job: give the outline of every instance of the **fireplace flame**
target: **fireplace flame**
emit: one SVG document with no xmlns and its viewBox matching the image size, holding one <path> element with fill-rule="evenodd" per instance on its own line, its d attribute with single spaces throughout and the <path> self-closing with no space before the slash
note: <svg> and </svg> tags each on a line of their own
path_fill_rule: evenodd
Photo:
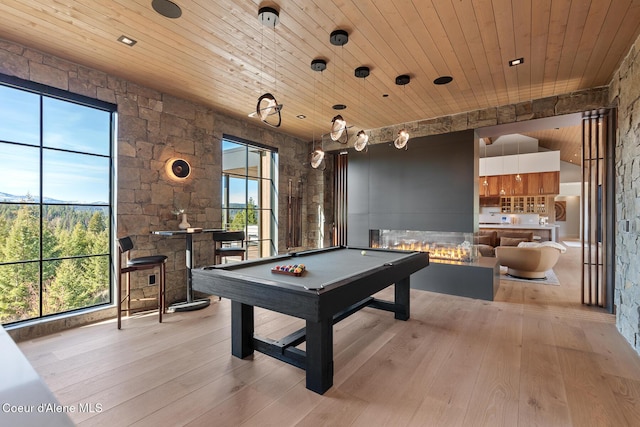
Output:
<svg viewBox="0 0 640 427">
<path fill-rule="evenodd" d="M 404 241 L 390 247 L 390 249 L 412 251 L 429 252 L 429 259 L 438 259 L 452 261 L 470 262 L 472 257 L 471 252 L 469 248 L 457 245 L 445 246 L 443 248 L 442 244 L 422 242 L 404 242 Z M 371 247 L 379 247 L 379 244 L 375 244 Z"/>
</svg>

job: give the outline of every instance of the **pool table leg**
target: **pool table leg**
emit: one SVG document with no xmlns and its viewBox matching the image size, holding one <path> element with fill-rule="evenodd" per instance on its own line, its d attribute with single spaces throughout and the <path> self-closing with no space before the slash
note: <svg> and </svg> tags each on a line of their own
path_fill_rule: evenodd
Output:
<svg viewBox="0 0 640 427">
<path fill-rule="evenodd" d="M 232 308 L 231 319 L 232 323 L 231 327 L 232 351 L 233 355 L 240 358 L 244 358 L 253 354 L 254 312 L 253 306 L 244 304 L 234 301 L 231 302 Z"/>
<path fill-rule="evenodd" d="M 395 319 L 402 320 L 408 320 L 410 316 L 410 277 L 408 277 L 403 279 L 396 282 L 394 286 L 395 290 Z"/>
<path fill-rule="evenodd" d="M 322 394 L 333 385 L 333 339 L 332 335 L 333 319 L 331 318 L 318 322 L 306 321 L 306 388 L 320 394 Z"/>
</svg>

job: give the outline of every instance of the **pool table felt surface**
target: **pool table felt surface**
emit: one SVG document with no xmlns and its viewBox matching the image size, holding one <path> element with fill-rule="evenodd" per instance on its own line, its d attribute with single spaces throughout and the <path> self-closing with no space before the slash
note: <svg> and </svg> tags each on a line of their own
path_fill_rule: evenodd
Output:
<svg viewBox="0 0 640 427">
<path fill-rule="evenodd" d="M 393 263 L 416 254 L 412 253 L 365 249 L 366 255 L 361 254 L 362 248 L 341 248 L 339 249 L 322 251 L 279 257 L 255 264 L 243 265 L 243 263 L 227 265 L 222 269 L 255 278 L 300 287 L 311 290 L 323 289 L 341 281 L 381 266 L 387 263 Z M 295 264 L 304 264 L 306 269 L 300 277 L 274 273 L 270 272 L 276 265 L 283 266 Z"/>
</svg>

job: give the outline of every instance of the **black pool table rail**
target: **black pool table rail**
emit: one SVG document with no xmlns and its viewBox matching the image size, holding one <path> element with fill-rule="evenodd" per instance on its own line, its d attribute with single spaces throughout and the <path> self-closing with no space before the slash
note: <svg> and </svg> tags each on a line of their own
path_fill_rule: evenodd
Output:
<svg viewBox="0 0 640 427">
<path fill-rule="evenodd" d="M 369 275 L 374 274 L 391 266 L 397 266 L 404 262 L 411 262 L 411 258 L 414 257 L 416 252 L 411 252 L 399 250 L 389 250 L 374 248 L 351 247 L 345 246 L 334 247 L 289 253 L 255 260 L 247 260 L 230 264 L 215 265 L 202 267 L 202 270 L 220 270 L 234 272 L 235 274 L 224 275 L 230 277 L 238 276 L 241 280 L 249 280 L 255 282 L 260 282 L 266 285 L 273 285 L 287 287 L 295 291 L 302 287 L 305 290 L 311 290 L 320 292 L 352 282 L 357 278 Z M 403 256 L 392 261 L 386 262 L 380 265 L 373 270 L 370 268 L 362 268 L 337 277 L 333 277 L 330 281 L 326 281 L 318 284 L 312 285 L 305 281 L 305 272 L 294 281 L 298 284 L 288 283 L 280 277 L 266 278 L 257 279 L 253 276 L 244 274 L 240 271 L 248 267 L 270 264 L 275 262 L 288 264 L 293 263 L 303 263 L 305 257 L 321 253 L 325 253 L 341 249 L 349 249 L 357 251 L 366 251 L 368 254 L 378 252 L 383 253 L 396 253 Z M 324 268 L 331 269 L 330 264 Z"/>
</svg>

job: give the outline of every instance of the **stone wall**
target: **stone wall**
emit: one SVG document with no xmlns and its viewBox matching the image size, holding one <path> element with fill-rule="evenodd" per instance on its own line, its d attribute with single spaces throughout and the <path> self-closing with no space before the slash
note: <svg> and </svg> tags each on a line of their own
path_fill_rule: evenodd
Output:
<svg viewBox="0 0 640 427">
<path fill-rule="evenodd" d="M 617 224 L 615 248 L 616 252 L 615 263 L 616 272 L 614 301 L 617 307 L 616 318 L 617 328 L 635 349 L 640 354 L 640 343 L 638 336 L 640 328 L 640 249 L 640 37 L 635 43 L 613 78 L 610 88 L 611 101 L 618 104 L 618 132 L 615 152 L 616 196 L 616 216 Z"/>
<path fill-rule="evenodd" d="M 508 124 L 530 120 L 546 118 L 594 110 L 610 106 L 609 87 L 596 87 L 565 94 L 513 104 L 494 107 L 451 115 L 416 121 L 403 124 L 412 138 L 435 135 L 499 125 Z M 398 131 L 398 126 L 391 126 L 369 130 L 369 144 L 389 143 L 394 140 Z M 324 145 L 327 151 L 339 151 L 345 147 L 332 141 Z"/>
<path fill-rule="evenodd" d="M 102 72 L 69 62 L 15 43 L 0 39 L 0 72 L 113 103 L 118 104 L 118 151 L 117 216 L 118 236 L 132 234 L 141 253 L 166 253 L 170 259 L 168 267 L 168 302 L 184 299 L 185 286 L 184 241 L 178 238 L 163 238 L 149 235 L 149 230 L 160 228 L 175 228 L 178 221 L 171 213 L 175 207 L 185 208 L 192 226 L 219 227 L 221 222 L 220 208 L 221 136 L 228 134 L 278 148 L 280 153 L 279 184 L 279 251 L 285 250 L 286 190 L 289 180 L 303 182 L 305 188 L 303 206 L 303 247 L 329 246 L 333 229 L 332 178 L 333 163 L 330 155 L 325 172 L 312 169 L 307 165 L 311 144 L 276 132 L 255 122 L 235 119 L 218 113 L 209 108 L 155 91 Z M 639 47 L 637 41 L 609 87 L 594 88 L 558 96 L 413 122 L 405 124 L 413 137 L 433 135 L 591 110 L 609 106 L 617 99 L 619 107 L 619 133 L 616 151 L 617 200 L 619 225 L 616 241 L 616 298 L 618 326 L 625 337 L 638 349 L 636 338 L 639 329 L 640 279 L 637 260 L 639 251 L 640 185 L 640 113 L 632 114 L 640 98 L 640 64 L 637 57 Z M 184 157 L 192 163 L 193 175 L 184 183 L 171 182 L 163 173 L 164 162 L 172 156 Z M 196 265 L 208 263 L 211 258 L 212 245 L 205 234 L 195 240 Z M 397 126 L 370 130 L 370 143 L 386 143 L 394 139 Z M 154 293 L 154 288 L 143 286 L 147 275 L 136 280 L 138 292 Z M 82 325 L 82 317 L 62 319 L 63 327 Z M 31 337 L 55 331 L 55 326 L 39 333 L 26 328 L 20 335 Z M 101 316 L 94 313 L 86 316 L 91 322 L 115 314 L 107 309 Z M 328 151 L 344 148 L 338 144 L 325 146 Z"/>
<path fill-rule="evenodd" d="M 331 219 L 330 186 L 331 169 L 316 171 L 309 166 L 310 143 L 282 134 L 255 121 L 237 119 L 218 113 L 210 108 L 144 87 L 98 70 L 91 69 L 0 38 L 0 73 L 17 77 L 116 104 L 118 114 L 117 137 L 117 207 L 117 236 L 133 235 L 137 256 L 159 253 L 168 255 L 167 276 L 167 303 L 185 299 L 186 289 L 185 243 L 183 238 L 153 236 L 149 231 L 161 229 L 176 229 L 179 221 L 172 212 L 177 208 L 184 209 L 193 227 L 217 228 L 221 226 L 221 137 L 225 134 L 277 148 L 279 153 L 278 190 L 279 216 L 278 250 L 285 251 L 287 185 L 290 179 L 295 183 L 301 181 L 305 186 L 303 205 L 303 246 L 309 248 L 320 246 L 319 220 Z M 192 165 L 192 175 L 183 182 L 176 182 L 169 179 L 164 170 L 165 162 L 172 157 L 184 158 Z M 205 265 L 213 262 L 211 234 L 194 236 L 195 265 Z M 156 295 L 156 286 L 146 286 L 148 271 L 131 277 L 136 296 Z M 107 317 L 116 314 L 112 308 L 101 315 Z M 71 325 L 67 319 L 64 326 L 78 326 L 77 318 Z M 99 320 L 100 316 L 95 314 L 89 317 L 91 321 Z"/>
</svg>

